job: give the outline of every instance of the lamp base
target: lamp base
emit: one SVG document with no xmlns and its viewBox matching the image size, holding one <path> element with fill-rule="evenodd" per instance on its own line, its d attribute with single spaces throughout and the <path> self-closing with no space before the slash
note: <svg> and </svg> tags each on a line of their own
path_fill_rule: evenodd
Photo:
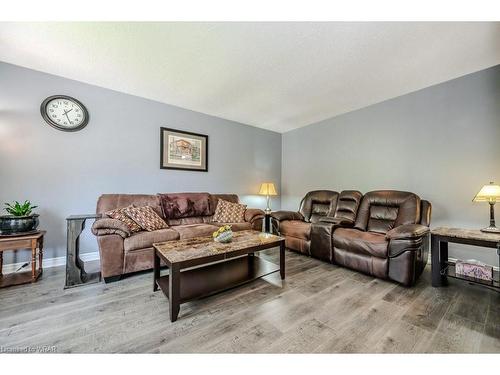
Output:
<svg viewBox="0 0 500 375">
<path fill-rule="evenodd" d="M 491 233 L 493 233 L 500 234 L 500 228 L 499 228 L 495 226 L 491 226 L 486 228 L 481 229 L 482 232 Z"/>
</svg>

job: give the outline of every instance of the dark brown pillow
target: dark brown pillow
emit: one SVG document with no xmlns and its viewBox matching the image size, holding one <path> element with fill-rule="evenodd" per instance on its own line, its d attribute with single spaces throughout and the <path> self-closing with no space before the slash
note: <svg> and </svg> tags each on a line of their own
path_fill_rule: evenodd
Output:
<svg viewBox="0 0 500 375">
<path fill-rule="evenodd" d="M 169 227 L 167 223 L 156 213 L 152 207 L 148 206 L 144 206 L 142 207 L 128 207 L 125 211 L 128 217 L 138 224 L 141 228 L 147 231 L 153 231 L 161 229 L 165 229 Z"/>
<path fill-rule="evenodd" d="M 245 222 L 244 217 L 245 211 L 247 206 L 242 204 L 233 203 L 220 199 L 219 198 L 213 218 L 213 222 L 224 223 L 241 223 Z"/>
<path fill-rule="evenodd" d="M 105 216 L 106 215 L 111 218 L 116 219 L 124 223 L 129 229 L 131 233 L 138 232 L 142 230 L 140 226 L 133 220 L 127 215 L 125 211 L 129 208 L 133 208 L 133 206 L 131 205 L 127 207 L 119 208 L 109 211 L 105 212 Z"/>
<path fill-rule="evenodd" d="M 207 193 L 170 193 L 166 194 L 159 194 L 160 202 L 162 207 L 163 215 L 166 219 L 178 219 L 187 217 L 206 216 L 210 216 L 210 195 Z"/>
</svg>

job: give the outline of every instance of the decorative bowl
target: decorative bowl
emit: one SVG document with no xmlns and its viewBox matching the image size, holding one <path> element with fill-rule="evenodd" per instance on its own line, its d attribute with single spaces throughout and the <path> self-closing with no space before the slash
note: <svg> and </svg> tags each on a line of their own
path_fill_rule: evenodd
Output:
<svg viewBox="0 0 500 375">
<path fill-rule="evenodd" d="M 0 216 L 0 235 L 7 235 L 20 233 L 29 232 L 36 230 L 39 224 L 39 215 L 37 214 L 26 216 L 16 216 L 10 215 Z"/>
<path fill-rule="evenodd" d="M 214 236 L 214 241 L 222 243 L 228 243 L 232 241 L 233 236 L 233 232 L 230 230 L 229 230 L 221 233 L 215 237 Z"/>
</svg>

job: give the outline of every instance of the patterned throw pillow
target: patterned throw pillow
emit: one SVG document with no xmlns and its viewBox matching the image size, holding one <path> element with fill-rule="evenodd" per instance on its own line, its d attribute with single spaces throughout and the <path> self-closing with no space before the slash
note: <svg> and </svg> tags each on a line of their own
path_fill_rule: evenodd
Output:
<svg viewBox="0 0 500 375">
<path fill-rule="evenodd" d="M 213 218 L 213 222 L 224 223 L 240 223 L 245 222 L 244 218 L 244 214 L 247 206 L 242 204 L 233 203 L 220 199 L 219 198 Z"/>
<path fill-rule="evenodd" d="M 128 207 L 124 212 L 143 229 L 147 231 L 153 231 L 161 229 L 165 229 L 169 227 L 167 223 L 154 211 L 152 207 L 148 206 L 141 207 Z"/>
<path fill-rule="evenodd" d="M 130 206 L 122 208 L 118 208 L 110 211 L 105 212 L 105 213 L 108 217 L 122 221 L 129 229 L 132 233 L 141 231 L 142 230 L 140 226 L 126 214 L 125 210 L 129 208 L 133 208 L 132 204 Z"/>
</svg>

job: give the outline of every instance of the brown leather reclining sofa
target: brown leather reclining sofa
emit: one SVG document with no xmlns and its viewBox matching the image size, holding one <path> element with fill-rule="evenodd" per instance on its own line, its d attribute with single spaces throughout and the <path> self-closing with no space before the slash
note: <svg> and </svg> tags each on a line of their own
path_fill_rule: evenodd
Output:
<svg viewBox="0 0 500 375">
<path fill-rule="evenodd" d="M 238 196 L 233 194 L 183 193 L 174 193 L 172 194 L 142 195 L 133 194 L 106 194 L 99 197 L 96 210 L 97 214 L 104 215 L 101 219 L 96 220 L 92 227 L 92 231 L 97 237 L 100 255 L 102 274 L 106 282 L 119 280 L 121 276 L 130 273 L 153 268 L 153 243 L 211 235 L 215 231 L 224 224 L 213 222 L 213 217 L 219 198 L 238 204 Z M 108 218 L 104 213 L 117 208 L 131 206 L 151 206 L 168 224 L 169 228 L 149 232 L 145 231 L 130 233 L 124 223 L 115 219 Z M 264 211 L 257 209 L 246 209 L 244 216 L 245 223 L 230 223 L 233 231 L 252 229 L 261 230 Z M 162 200 L 167 201 L 170 207 L 167 218 L 162 207 Z"/>
<path fill-rule="evenodd" d="M 358 191 L 346 191 L 338 192 L 326 190 L 310 191 L 302 200 L 298 212 L 280 211 L 272 213 L 272 220 L 285 240 L 286 247 L 304 254 L 384 279 L 389 279 L 407 286 L 414 285 L 427 263 L 429 247 L 431 203 L 420 199 L 415 193 L 387 190 L 373 191 L 363 195 Z"/>
</svg>

